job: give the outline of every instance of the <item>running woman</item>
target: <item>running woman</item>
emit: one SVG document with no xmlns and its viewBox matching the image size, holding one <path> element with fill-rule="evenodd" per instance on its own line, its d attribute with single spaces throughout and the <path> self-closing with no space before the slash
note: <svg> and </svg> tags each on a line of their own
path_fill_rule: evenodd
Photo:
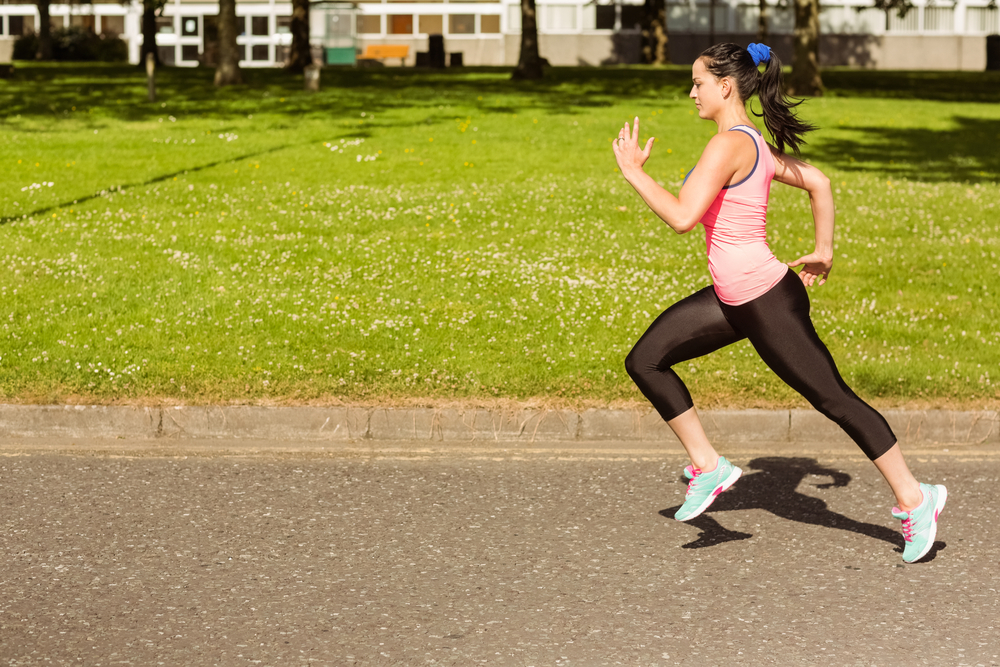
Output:
<svg viewBox="0 0 1000 667">
<path fill-rule="evenodd" d="M 691 97 L 701 119 L 714 121 L 719 128 L 675 197 L 642 170 L 652 150 L 654 138 L 639 147 L 639 117 L 622 128 L 612 148 L 621 173 L 654 212 L 677 233 L 687 233 L 700 222 L 705 228 L 709 271 L 715 283 L 672 305 L 656 319 L 627 356 L 624 364 L 631 378 L 678 437 L 692 462 L 684 471 L 690 480 L 685 501 L 674 517 L 684 522 L 704 513 L 718 495 L 738 480 L 742 471 L 716 452 L 704 431 L 687 388 L 671 367 L 747 338 L 765 363 L 785 382 L 804 396 L 816 409 L 838 424 L 860 447 L 886 479 L 897 501 L 891 513 L 902 522 L 905 562 L 913 562 L 925 556 L 935 541 L 938 516 L 948 497 L 944 486 L 919 483 L 911 474 L 886 419 L 848 388 L 811 322 L 806 287 L 825 284 L 832 268 L 835 209 L 829 180 L 820 170 L 785 153 L 789 147 L 797 154 L 804 134 L 816 128 L 799 120 L 791 109 L 796 105 L 783 95 L 781 62 L 766 45 L 717 44 L 704 51 L 693 65 Z M 773 256 L 765 239 L 766 213 L 772 179 L 805 190 L 809 194 L 815 229 L 815 251 L 786 265 Z M 748 117 L 746 104 L 755 93 L 761 105 L 763 121 L 775 144 L 769 145 Z"/>
</svg>

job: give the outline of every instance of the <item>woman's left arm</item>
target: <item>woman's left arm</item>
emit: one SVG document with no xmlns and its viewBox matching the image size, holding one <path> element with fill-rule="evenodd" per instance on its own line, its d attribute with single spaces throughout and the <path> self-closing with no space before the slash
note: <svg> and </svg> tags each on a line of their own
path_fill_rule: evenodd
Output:
<svg viewBox="0 0 1000 667">
<path fill-rule="evenodd" d="M 791 267 L 804 265 L 798 276 L 806 286 L 812 286 L 818 280 L 819 286 L 825 283 L 832 268 L 835 209 L 830 181 L 820 170 L 796 158 L 782 153 L 771 147 L 771 151 L 775 162 L 775 173 L 774 180 L 805 190 L 809 193 L 811 207 L 814 220 L 815 238 L 815 251 L 787 264 Z"/>
</svg>

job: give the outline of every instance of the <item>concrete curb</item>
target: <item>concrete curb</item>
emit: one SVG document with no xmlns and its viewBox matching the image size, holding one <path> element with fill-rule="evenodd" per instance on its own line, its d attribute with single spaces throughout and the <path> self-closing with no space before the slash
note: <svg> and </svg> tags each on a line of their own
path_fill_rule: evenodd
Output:
<svg viewBox="0 0 1000 667">
<path fill-rule="evenodd" d="M 192 406 L 165 407 L 0 405 L 0 437 L 124 438 L 142 440 L 173 439 L 246 439 L 288 441 L 347 442 L 363 440 L 382 441 L 480 442 L 543 443 L 611 441 L 631 443 L 675 441 L 675 437 L 657 413 L 651 410 L 543 410 L 531 408 L 508 410 L 445 408 Z M 813 410 L 700 410 L 707 434 L 713 441 L 734 445 L 744 443 L 823 443 L 835 446 L 855 446 L 837 426 Z M 902 444 L 949 444 L 1000 447 L 1000 415 L 997 411 L 887 410 L 883 413 Z"/>
</svg>

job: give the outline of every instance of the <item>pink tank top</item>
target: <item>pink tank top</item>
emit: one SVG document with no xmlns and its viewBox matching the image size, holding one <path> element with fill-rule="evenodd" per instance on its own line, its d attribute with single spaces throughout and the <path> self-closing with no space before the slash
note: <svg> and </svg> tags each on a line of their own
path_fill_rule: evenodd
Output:
<svg viewBox="0 0 1000 667">
<path fill-rule="evenodd" d="M 721 301 L 729 305 L 740 305 L 761 296 L 777 284 L 787 273 L 788 267 L 774 256 L 765 240 L 766 214 L 770 187 L 775 171 L 774 160 L 763 137 L 750 126 L 736 126 L 729 131 L 742 131 L 754 140 L 757 151 L 757 157 L 751 173 L 739 182 L 723 188 L 701 219 L 706 232 L 708 264 L 716 293 Z"/>
</svg>

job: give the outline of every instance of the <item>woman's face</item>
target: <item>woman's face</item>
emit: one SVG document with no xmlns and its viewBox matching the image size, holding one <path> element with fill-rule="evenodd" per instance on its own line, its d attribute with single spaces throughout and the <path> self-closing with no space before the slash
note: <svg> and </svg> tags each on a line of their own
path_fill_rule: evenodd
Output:
<svg viewBox="0 0 1000 667">
<path fill-rule="evenodd" d="M 694 64 L 692 70 L 693 85 L 689 97 L 694 100 L 698 111 L 699 117 L 703 119 L 712 119 L 722 107 L 724 100 L 723 91 L 719 81 L 707 68 L 703 59 L 699 58 Z"/>
</svg>

